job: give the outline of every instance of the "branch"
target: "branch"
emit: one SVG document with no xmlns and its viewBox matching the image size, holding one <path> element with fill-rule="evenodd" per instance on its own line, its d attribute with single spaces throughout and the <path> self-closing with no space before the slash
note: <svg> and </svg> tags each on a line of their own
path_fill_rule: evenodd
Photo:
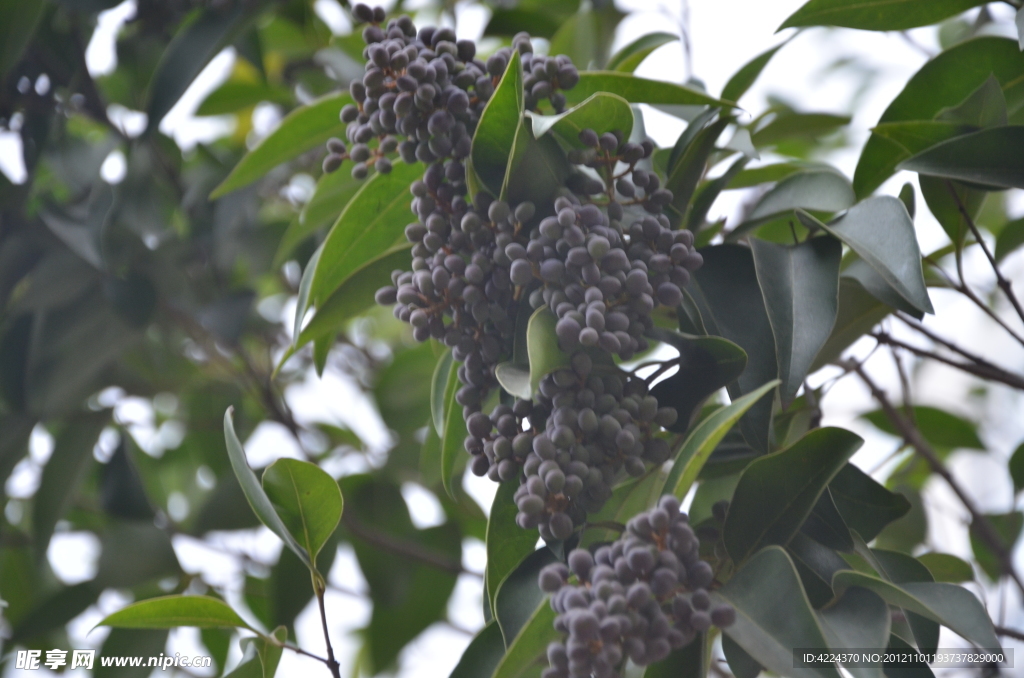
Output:
<svg viewBox="0 0 1024 678">
<path fill-rule="evenodd" d="M 957 256 L 957 264 L 960 282 L 955 281 L 934 261 L 928 257 L 923 257 L 923 260 L 933 267 L 945 280 L 948 287 L 963 294 L 1018 342 L 1024 345 L 1024 339 L 1018 334 L 997 314 L 982 301 L 964 282 L 961 257 L 958 251 Z"/>
<path fill-rule="evenodd" d="M 974 364 L 960 362 L 930 351 L 913 346 L 896 339 L 884 331 L 880 331 L 869 334 L 880 343 L 907 350 L 920 357 L 932 359 L 981 378 L 1001 383 L 1020 390 L 1024 390 L 1024 379 L 984 361 Z"/>
<path fill-rule="evenodd" d="M 396 538 L 382 532 L 377 531 L 363 524 L 349 513 L 344 513 L 341 521 L 352 534 L 375 546 L 398 555 L 407 557 L 429 566 L 457 575 L 462 574 L 481 575 L 465 570 L 460 563 L 411 541 Z"/>
<path fill-rule="evenodd" d="M 992 253 L 989 249 L 979 230 L 950 181 L 946 180 L 945 185 L 957 204 L 958 209 L 965 220 L 972 233 L 985 254 L 996 276 L 997 284 L 1002 290 L 1013 306 L 1022 322 L 1024 322 L 1024 309 L 1012 289 L 1012 283 L 1003 276 Z"/>
<path fill-rule="evenodd" d="M 869 389 L 882 408 L 888 418 L 903 437 L 927 463 L 933 472 L 942 477 L 958 497 L 971 516 L 972 525 L 978 536 L 995 554 L 1004 573 L 1013 579 L 1023 593 L 1024 583 L 1014 568 L 1010 551 L 985 515 L 978 510 L 973 501 L 946 468 L 932 447 L 924 438 L 916 427 L 912 424 L 895 408 L 886 395 L 866 373 L 861 364 L 851 364 L 853 369 Z"/>
<path fill-rule="evenodd" d="M 1001 626 L 995 626 L 994 629 L 995 633 L 1000 636 L 1008 637 L 1024 641 L 1024 632 Z"/>
<path fill-rule="evenodd" d="M 333 678 L 341 678 L 339 661 L 336 660 L 329 634 L 326 613 L 324 596 L 326 585 L 322 577 L 314 571 L 311 574 L 318 603 L 322 626 L 327 652 L 327 658 L 325 662 L 331 672 Z"/>
</svg>

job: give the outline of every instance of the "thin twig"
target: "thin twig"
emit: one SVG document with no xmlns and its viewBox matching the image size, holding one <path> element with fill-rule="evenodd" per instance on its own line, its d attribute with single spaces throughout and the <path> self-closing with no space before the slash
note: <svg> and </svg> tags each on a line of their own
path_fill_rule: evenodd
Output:
<svg viewBox="0 0 1024 678">
<path fill-rule="evenodd" d="M 996 277 L 997 283 L 1013 306 L 1022 322 L 1024 322 L 1024 309 L 1012 289 L 1012 283 L 1003 276 L 993 255 L 985 241 L 982 237 L 978 228 L 950 181 L 946 180 L 945 185 L 957 204 L 958 209 L 965 220 L 972 233 L 985 254 Z"/>
<path fill-rule="evenodd" d="M 996 626 L 994 629 L 995 633 L 1000 636 L 1008 637 L 1024 641 L 1024 632 L 1001 626 Z"/>
<path fill-rule="evenodd" d="M 1011 577 L 1024 594 L 1024 583 L 1014 568 L 1010 551 L 985 515 L 980 512 L 973 501 L 944 465 L 934 450 L 918 429 L 903 416 L 890 401 L 885 393 L 867 374 L 860 363 L 851 365 L 868 388 L 891 422 L 903 437 L 927 463 L 933 472 L 942 477 L 958 497 L 973 519 L 971 525 L 980 539 L 991 549 L 998 559 L 1003 573 Z"/>
<path fill-rule="evenodd" d="M 981 378 L 1002 383 L 1015 389 L 1024 390 L 1024 379 L 995 366 L 987 363 L 976 364 L 960 362 L 946 357 L 940 354 L 916 347 L 896 339 L 884 331 L 880 331 L 869 334 L 877 341 L 882 344 L 907 350 L 923 358 L 932 359 Z"/>
<path fill-rule="evenodd" d="M 959 292 L 964 295 L 970 300 L 981 310 L 999 325 L 1018 342 L 1024 345 L 1024 338 L 1011 328 L 1008 324 L 971 290 L 964 280 L 961 258 L 957 253 L 957 264 L 960 283 L 955 281 L 934 261 L 927 257 L 922 258 L 944 278 L 949 288 Z"/>
<path fill-rule="evenodd" d="M 321 662 L 327 664 L 328 660 L 315 654 L 305 650 L 297 646 L 286 643 L 283 643 L 282 647 L 301 655 L 306 656 Z"/>
<path fill-rule="evenodd" d="M 326 613 L 324 596 L 326 587 L 325 583 L 318 573 L 313 572 L 311 575 L 313 580 L 313 584 L 316 594 L 327 652 L 326 664 L 331 672 L 333 678 L 341 678 L 340 673 L 340 666 L 335 657 L 329 633 Z"/>
<path fill-rule="evenodd" d="M 460 563 L 411 541 L 396 538 L 382 532 L 377 531 L 363 524 L 350 513 L 344 513 L 342 520 L 343 524 L 354 535 L 365 541 L 390 552 L 413 559 L 424 564 L 456 575 L 463 574 L 469 574 L 480 578 L 481 574 L 465 570 Z"/>
</svg>

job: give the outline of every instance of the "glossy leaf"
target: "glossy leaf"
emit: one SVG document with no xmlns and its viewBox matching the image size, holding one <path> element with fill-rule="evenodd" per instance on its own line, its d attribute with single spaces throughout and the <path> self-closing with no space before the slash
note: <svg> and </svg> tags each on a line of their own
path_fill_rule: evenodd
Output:
<svg viewBox="0 0 1024 678">
<path fill-rule="evenodd" d="M 987 129 L 951 139 L 936 145 L 900 163 L 896 169 L 913 171 L 926 175 L 992 187 L 996 190 L 1011 188 L 1024 188 L 1024 160 L 1017 150 L 1024 147 L 1024 126 L 1006 126 Z"/>
<path fill-rule="evenodd" d="M 828 485 L 835 505 L 850 529 L 856 531 L 866 542 L 874 539 L 885 526 L 907 514 L 911 507 L 909 502 L 903 495 L 889 491 L 853 464 L 846 464 Z"/>
<path fill-rule="evenodd" d="M 410 222 L 409 205 L 411 199 L 409 189 L 413 181 L 422 175 L 422 166 L 397 163 L 390 174 L 375 174 L 369 178 L 348 204 L 328 234 L 322 246 L 322 253 L 315 269 L 309 297 L 311 304 L 318 305 L 324 303 L 341 285 L 368 262 L 386 253 L 397 244 L 404 240 L 404 228 Z"/>
<path fill-rule="evenodd" d="M 870 264 L 859 258 L 856 258 L 842 270 L 842 278 L 855 281 L 874 298 L 890 309 L 897 309 L 919 320 L 925 316 L 923 312 L 906 301 Z"/>
<path fill-rule="evenodd" d="M 838 307 L 836 321 L 828 339 L 819 351 L 809 371 L 813 372 L 841 356 L 842 352 L 892 312 L 888 307 L 866 291 L 860 282 L 844 276 L 839 280 Z"/>
<path fill-rule="evenodd" d="M 537 138 L 550 132 L 556 136 L 566 145 L 576 148 L 585 148 L 579 138 L 579 133 L 584 129 L 591 129 L 600 134 L 617 130 L 622 131 L 633 129 L 633 113 L 629 103 L 617 95 L 599 92 L 573 107 L 558 115 L 531 115 L 533 136 Z"/>
<path fill-rule="evenodd" d="M 672 407 L 677 411 L 677 421 L 666 429 L 676 433 L 684 433 L 688 431 L 695 412 L 708 397 L 737 379 L 744 369 L 747 361 L 746 353 L 734 343 L 720 337 L 703 337 L 689 338 L 669 331 L 656 328 L 649 333 L 650 337 L 675 347 L 680 353 L 678 372 L 657 383 L 650 393 L 659 400 L 659 406 Z"/>
<path fill-rule="evenodd" d="M 848 589 L 835 603 L 815 613 L 827 639 L 829 649 L 839 652 L 861 648 L 884 648 L 890 635 L 890 611 L 884 600 L 876 594 L 867 589 L 853 587 Z M 848 667 L 847 670 L 856 678 L 882 678 L 882 667 L 880 663 L 870 667 Z"/>
<path fill-rule="evenodd" d="M 482 113 L 472 141 L 471 158 L 476 173 L 493 195 L 498 195 L 506 180 L 506 169 L 516 141 L 516 135 L 523 114 L 524 100 L 522 81 L 523 77 L 521 61 L 518 51 L 513 50 L 513 54 L 500 81 Z"/>
<path fill-rule="evenodd" d="M 953 46 L 924 65 L 911 79 L 882 115 L 878 123 L 923 120 L 932 120 L 943 108 L 958 105 L 992 75 L 998 80 L 1012 108 L 1019 108 L 1021 95 L 1015 84 L 1024 68 L 1024 58 L 1015 40 L 996 37 L 978 37 Z M 866 197 L 891 176 L 899 163 L 909 157 L 903 146 L 873 134 L 863 148 L 854 177 L 854 188 L 859 198 Z"/>
<path fill-rule="evenodd" d="M 532 676 L 542 662 L 546 661 L 546 653 L 547 645 L 560 637 L 553 627 L 556 614 L 551 608 L 547 600 L 543 600 L 528 621 L 522 628 L 495 669 L 492 678 L 524 678 Z"/>
<path fill-rule="evenodd" d="M 762 550 L 734 574 L 727 584 L 711 595 L 714 601 L 725 601 L 737 609 L 736 623 L 722 631 L 761 665 L 777 674 L 799 678 L 838 678 L 839 674 L 834 666 L 799 668 L 793 666 L 793 647 L 828 647 L 824 635 L 801 585 L 793 564 L 783 549 L 773 546 Z"/>
<path fill-rule="evenodd" d="M 565 92 L 568 103 L 574 104 L 582 101 L 598 92 L 605 92 L 617 95 L 632 103 L 658 104 L 700 106 L 706 105 L 717 106 L 728 106 L 729 104 L 709 96 L 701 91 L 673 83 L 642 78 L 629 74 L 611 71 L 587 71 L 580 73 L 580 81 L 573 89 Z"/>
<path fill-rule="evenodd" d="M 903 203 L 896 198 L 885 196 L 866 200 L 853 207 L 842 216 L 827 225 L 823 224 L 804 212 L 798 211 L 798 217 L 808 227 L 821 227 L 844 242 L 877 271 L 904 299 L 923 312 L 934 313 L 924 282 L 920 251 L 916 238 L 916 232 Z"/>
<path fill-rule="evenodd" d="M 679 40 L 679 36 L 675 34 L 662 32 L 646 33 L 622 48 L 611 57 L 606 66 L 606 70 L 631 73 L 643 62 L 650 53 L 662 46 Z"/>
<path fill-rule="evenodd" d="M 855 200 L 851 184 L 842 174 L 829 170 L 813 170 L 790 175 L 780 181 L 760 199 L 748 217 L 748 222 L 756 222 L 797 208 L 825 212 L 837 212 L 852 206 Z"/>
<path fill-rule="evenodd" d="M 754 83 L 777 51 L 787 43 L 784 42 L 762 53 L 747 63 L 731 77 L 724 87 L 722 93 L 722 98 L 729 101 L 738 102 Z"/>
<path fill-rule="evenodd" d="M 959 583 L 974 580 L 973 570 L 970 564 L 954 555 L 936 552 L 929 552 L 916 557 L 927 568 L 936 582 Z"/>
<path fill-rule="evenodd" d="M 808 373 L 819 351 L 829 337 L 836 320 L 838 308 L 839 269 L 842 256 L 842 244 L 833 237 L 816 237 L 795 246 L 779 245 L 754 238 L 750 241 L 755 267 L 774 335 L 781 379 L 780 394 L 784 409 L 792 401 Z"/>
<path fill-rule="evenodd" d="M 560 349 L 555 331 L 556 319 L 554 315 L 547 307 L 543 306 L 535 311 L 530 318 L 527 329 L 527 348 L 529 360 L 530 380 L 530 394 L 536 393 L 542 378 L 553 370 L 570 365 L 569 356 Z"/>
<path fill-rule="evenodd" d="M 211 194 L 211 198 L 217 198 L 247 185 L 260 178 L 272 169 L 308 150 L 324 144 L 330 137 L 345 137 L 345 124 L 339 120 L 340 110 L 353 99 L 346 92 L 330 94 L 292 111 L 281 121 L 280 125 L 242 158 L 227 177 Z"/>
<path fill-rule="evenodd" d="M 830 489 L 826 488 L 803 525 L 801 531 L 827 547 L 839 551 L 852 551 L 854 546 L 850 532 L 838 510 L 832 497 Z"/>
<path fill-rule="evenodd" d="M 936 447 L 949 449 L 962 448 L 984 450 L 985 446 L 978 437 L 974 424 L 958 416 L 939 408 L 928 406 L 914 406 L 913 411 L 913 421 L 923 436 Z M 889 419 L 881 409 L 861 415 L 879 429 L 891 435 L 900 436 Z"/>
<path fill-rule="evenodd" d="M 511 481 L 499 484 L 491 509 L 487 524 L 486 540 L 487 560 L 485 575 L 486 593 L 491 603 L 491 610 L 496 609 L 495 598 L 499 588 L 505 579 L 528 556 L 536 550 L 537 538 L 533 531 L 521 529 L 516 523 L 518 508 L 512 499 L 519 484 Z"/>
<path fill-rule="evenodd" d="M 496 621 L 492 620 L 482 630 L 478 632 L 464 652 L 449 678 L 487 678 L 492 674 L 504 655 L 505 648 L 500 629 Z"/>
<path fill-rule="evenodd" d="M 932 582 L 896 585 L 860 572 L 842 571 L 835 575 L 834 586 L 841 590 L 856 586 L 872 590 L 889 603 L 921 615 L 945 626 L 982 648 L 1000 648 L 999 643 L 992 629 L 992 623 L 978 600 L 969 590 L 953 584 Z"/>
<path fill-rule="evenodd" d="M 202 628 L 251 628 L 233 609 L 218 599 L 206 596 L 186 596 L 174 595 L 149 599 L 134 603 L 104 618 L 96 626 L 109 626 L 123 628 L 172 628 L 182 626 L 188 626 Z"/>
<path fill-rule="evenodd" d="M 746 468 L 740 478 L 724 526 L 724 543 L 734 562 L 741 563 L 762 547 L 773 544 L 784 545 L 799 529 L 828 484 L 864 441 L 856 434 L 839 428 L 814 429 L 789 448 L 757 459 Z"/>
<path fill-rule="evenodd" d="M 295 539 L 277 513 L 271 501 L 253 472 L 248 466 L 244 450 L 235 431 L 232 418 L 233 407 L 229 407 L 224 416 L 224 433 L 228 455 L 234 473 L 252 510 L 264 525 L 273 532 L 312 570 L 314 566 L 308 553 Z"/>
<path fill-rule="evenodd" d="M 898 31 L 936 23 L 984 3 L 984 0 L 929 0 L 923 3 L 912 0 L 872 0 L 868 2 L 852 2 L 848 0 L 810 0 L 787 19 L 779 28 L 814 26 L 834 26 L 881 31 Z"/>
<path fill-rule="evenodd" d="M 276 460 L 265 470 L 262 477 L 262 486 L 275 510 L 296 541 L 305 549 L 314 564 L 321 549 L 337 527 L 343 511 L 343 499 L 337 482 L 318 466 L 309 462 L 287 458 Z"/>
<path fill-rule="evenodd" d="M 668 477 L 665 482 L 663 493 L 672 493 L 681 499 L 685 497 L 710 455 L 729 431 L 754 404 L 778 385 L 778 380 L 774 380 L 738 398 L 728 405 L 722 407 L 700 422 L 690 434 L 677 454 Z"/>
<path fill-rule="evenodd" d="M 462 408 L 455 399 L 460 386 L 457 371 L 460 363 L 453 360 L 450 365 L 447 377 L 444 399 L 444 421 L 443 432 L 441 436 L 441 477 L 444 489 L 450 497 L 455 498 L 455 491 L 453 482 L 458 462 L 465 452 L 463 442 L 467 433 L 466 426 L 462 413 Z"/>
<path fill-rule="evenodd" d="M 730 396 L 735 399 L 778 377 L 778 364 L 771 325 L 765 308 L 752 257 L 749 248 L 727 244 L 703 248 L 704 265 L 696 271 L 688 291 L 696 303 L 705 326 L 710 334 L 723 337 L 739 345 L 748 355 L 747 367 L 734 384 L 729 387 Z M 745 438 L 752 448 L 762 453 L 767 453 L 772 404 L 770 400 L 765 400 L 754 406 L 741 422 L 741 429 Z"/>
</svg>

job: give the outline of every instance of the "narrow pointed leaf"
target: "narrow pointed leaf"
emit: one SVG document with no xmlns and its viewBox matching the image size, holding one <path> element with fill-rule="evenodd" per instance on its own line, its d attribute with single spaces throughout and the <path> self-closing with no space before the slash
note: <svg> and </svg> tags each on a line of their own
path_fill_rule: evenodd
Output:
<svg viewBox="0 0 1024 678">
<path fill-rule="evenodd" d="M 482 113 L 472 141 L 471 157 L 474 170 L 484 184 L 494 195 L 498 195 L 506 180 L 505 175 L 509 159 L 512 154 L 523 113 L 524 99 L 522 83 L 523 75 L 519 52 L 514 50 L 503 76 Z"/>
<path fill-rule="evenodd" d="M 902 162 L 897 168 L 944 179 L 961 181 L 991 187 L 995 190 L 1014 188 L 1024 188 L 1024 153 L 1020 152 L 1024 145 L 1024 126 L 1005 126 L 987 129 L 954 138 L 936 145 Z"/>
<path fill-rule="evenodd" d="M 754 83 L 777 51 L 787 43 L 784 42 L 762 53 L 747 63 L 729 79 L 722 91 L 722 99 L 738 102 Z"/>
<path fill-rule="evenodd" d="M 435 367 L 431 381 L 431 397 L 430 402 L 432 422 L 439 437 L 443 437 L 447 402 L 446 397 L 448 390 L 448 381 L 453 361 L 451 350 L 447 349 L 442 355 Z"/>
<path fill-rule="evenodd" d="M 453 360 L 450 365 L 445 390 L 445 412 L 443 432 L 441 436 L 441 458 L 442 464 L 441 473 L 442 483 L 445 490 L 451 498 L 455 499 L 455 491 L 453 483 L 456 470 L 461 455 L 465 453 L 463 443 L 467 433 L 466 425 L 462 413 L 462 408 L 455 399 L 460 386 L 457 371 L 460 363 Z"/>
<path fill-rule="evenodd" d="M 556 320 L 554 314 L 545 306 L 536 310 L 529 320 L 527 331 L 527 348 L 529 359 L 530 383 L 530 394 L 536 393 L 542 378 L 553 370 L 570 365 L 569 356 L 559 348 L 557 336 L 555 332 Z"/>
<path fill-rule="evenodd" d="M 650 53 L 662 46 L 679 40 L 679 36 L 671 33 L 655 32 L 643 35 L 621 49 L 610 58 L 606 66 L 606 70 L 628 73 L 632 73 L 646 58 Z"/>
<path fill-rule="evenodd" d="M 182 626 L 205 628 L 251 628 L 233 609 L 223 602 L 215 598 L 204 596 L 180 596 L 176 595 L 149 599 L 132 604 L 104 618 L 97 626 L 108 626 L 124 628 L 170 628 Z"/>
<path fill-rule="evenodd" d="M 513 499 L 515 492 L 518 488 L 518 482 L 506 482 L 499 484 L 488 520 L 486 536 L 487 562 L 485 574 L 486 592 L 491 602 L 491 610 L 495 609 L 495 598 L 499 587 L 510 573 L 528 556 L 536 549 L 537 537 L 531 530 L 524 530 L 516 524 L 517 507 Z"/>
<path fill-rule="evenodd" d="M 580 81 L 573 89 L 565 92 L 568 102 L 573 105 L 598 92 L 606 92 L 618 95 L 632 103 L 727 106 L 731 106 L 731 102 L 727 102 L 716 99 L 699 90 L 673 83 L 642 78 L 630 74 L 611 71 L 588 71 L 580 73 Z"/>
<path fill-rule="evenodd" d="M 915 0 L 869 0 L 865 2 L 852 2 L 848 0 L 810 0 L 786 20 L 778 29 L 809 26 L 832 26 L 881 31 L 898 31 L 933 24 L 985 3 L 985 0 L 929 0 L 923 3 Z"/>
<path fill-rule="evenodd" d="M 781 379 L 780 394 L 784 409 L 792 401 L 808 373 L 819 351 L 830 335 L 836 320 L 838 309 L 839 268 L 842 256 L 842 245 L 837 239 L 830 237 L 816 237 L 795 246 L 780 245 L 754 238 L 750 242 L 757 274 L 774 335 Z"/>
</svg>

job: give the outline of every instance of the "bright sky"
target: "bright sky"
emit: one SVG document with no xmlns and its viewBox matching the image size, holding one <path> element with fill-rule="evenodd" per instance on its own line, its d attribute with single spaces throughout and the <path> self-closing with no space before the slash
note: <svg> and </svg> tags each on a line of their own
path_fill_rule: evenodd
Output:
<svg viewBox="0 0 1024 678">
<path fill-rule="evenodd" d="M 850 130 L 858 148 L 885 107 L 937 46 L 934 29 L 916 29 L 908 35 L 813 29 L 798 35 L 777 55 L 741 103 L 756 116 L 770 95 L 783 98 L 802 110 L 847 113 L 856 101 Z M 690 72 L 716 94 L 735 71 L 754 56 L 794 35 L 794 31 L 773 32 L 804 0 L 690 0 L 688 18 L 692 63 L 687 64 L 680 42 L 661 47 L 637 71 L 641 76 L 682 82 Z M 915 374 L 916 399 L 985 421 L 990 454 L 959 452 L 949 460 L 954 472 L 986 511 L 1010 511 L 1015 499 L 1005 477 L 1005 460 L 1024 436 L 1020 394 L 994 387 L 985 399 L 967 395 L 974 383 L 952 370 L 931 364 Z M 330 371 L 322 381 L 313 376 L 286 394 L 297 414 L 309 421 L 328 420 L 349 425 L 379 450 L 386 444 L 386 432 L 377 415 L 343 374 Z M 996 362 L 1016 371 L 1024 370 L 1024 351 L 995 331 L 993 323 L 958 297 L 932 290 L 937 315 L 925 323 L 940 334 L 954 336 Z M 198 119 L 192 115 L 204 96 L 228 76 L 234 57 L 229 49 L 214 59 L 159 127 L 185 148 L 231 131 L 226 119 Z M 866 391 L 851 379 L 831 390 L 824 402 L 827 424 L 849 427 L 867 440 L 855 462 L 872 471 L 897 447 L 897 441 L 866 426 L 855 416 L 874 407 Z M 408 647 L 402 657 L 401 678 L 448 675 L 470 638 L 463 633 L 438 623 Z M 925 499 L 931 513 L 931 541 L 937 548 L 966 557 L 970 554 L 961 508 L 945 486 L 935 481 L 927 486 Z M 649 31 L 677 31 L 685 22 L 684 3 L 649 0 L 620 0 L 619 7 L 638 11 L 623 22 L 614 42 L 618 47 Z M 359 644 L 352 634 L 368 620 L 369 607 L 361 598 L 331 591 L 327 601 L 335 649 L 344 668 L 353 659 Z M 233 559 L 199 541 L 180 537 L 174 544 L 182 565 L 236 591 L 244 573 Z M 99 547 L 81 534 L 57 534 L 49 554 L 55 570 L 69 582 L 89 577 Z M 131 0 L 103 14 L 87 52 L 89 70 L 97 75 L 114 68 L 113 40 L 121 23 L 135 11 Z M 481 627 L 480 580 L 464 574 L 448 611 L 457 626 L 472 630 Z M 279 456 L 296 454 L 294 444 L 277 426 L 262 425 L 247 443 L 251 463 L 262 466 Z M 174 434 L 157 431 L 147 422 L 146 407 L 129 398 L 118 410 L 140 438 L 169 446 Z M 350 549 L 342 549 L 329 579 L 341 589 L 361 591 L 366 587 Z M 223 540 L 224 547 L 239 548 L 270 560 L 281 544 L 265 530 Z M 443 519 L 435 498 L 411 484 L 403 490 L 417 520 L 427 526 Z M 16 134 L 0 130 L 0 170 L 15 182 L 24 176 Z M 685 123 L 650 109 L 645 116 L 648 133 L 661 145 L 671 145 Z M 92 609 L 70 624 L 71 638 L 86 643 L 85 633 L 102 615 L 127 602 L 113 592 L 103 598 L 102 610 Z M 46 439 L 33 439 L 35 462 L 21 466 L 12 481 L 23 495 L 29 492 L 46 456 Z M 323 655 L 323 641 L 315 608 L 305 609 L 297 625 L 301 644 Z M 928 252 L 946 243 L 944 234 L 924 208 L 918 210 L 917 227 L 922 250 Z M 967 276 L 981 290 L 992 290 L 991 272 L 977 250 L 966 257 Z M 898 382 L 892 363 L 879 351 L 867 366 L 884 387 L 897 394 Z M 316 12 L 337 32 L 348 31 L 348 23 L 336 0 L 315 0 Z M 459 37 L 478 35 L 487 17 L 481 10 L 459 6 Z M 320 664 L 286 652 L 279 675 L 324 674 Z M 200 654 L 195 631 L 175 632 L 167 651 Z M 483 570 L 483 545 L 467 539 L 465 567 L 476 572 Z M 487 508 L 495 487 L 488 482 L 474 478 L 466 487 Z M 1011 279 L 1024 283 L 1024 255 L 1008 257 L 1002 270 Z M 1006 625 L 1024 626 L 1024 606 L 1008 594 Z M 851 177 L 858 150 L 835 154 L 830 160 Z M 715 207 L 718 215 L 731 215 L 744 195 L 733 191 Z M 139 113 L 116 109 L 110 113 L 127 128 L 140 129 Z M 881 191 L 893 194 L 913 175 L 900 175 L 887 182 Z M 829 67 L 847 58 L 856 59 L 861 71 Z M 995 3 L 990 9 L 1002 19 L 1012 16 L 1010 8 Z M 875 78 L 861 99 L 859 89 L 864 76 Z M 873 344 L 863 340 L 854 350 L 865 356 Z M 103 177 L 118 180 L 116 159 Z M 1016 216 L 1024 212 L 1019 190 L 1014 200 Z M 99 644 L 103 631 L 88 635 L 89 645 Z M 262 126 L 267 132 L 274 121 L 273 110 Z M 890 331 L 901 337 L 901 327 L 894 323 Z M 1016 562 L 1024 564 L 1021 548 Z"/>
</svg>

